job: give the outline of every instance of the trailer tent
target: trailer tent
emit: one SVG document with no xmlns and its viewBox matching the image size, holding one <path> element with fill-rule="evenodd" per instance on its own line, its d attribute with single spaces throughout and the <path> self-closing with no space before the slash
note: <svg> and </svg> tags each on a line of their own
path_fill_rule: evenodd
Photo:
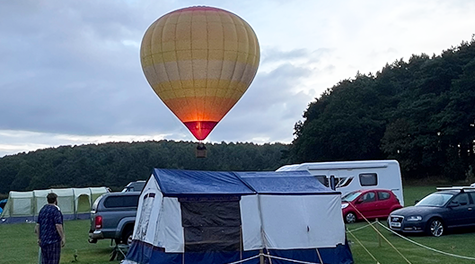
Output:
<svg viewBox="0 0 475 264">
<path fill-rule="evenodd" d="M 198 263 L 215 264 L 236 262 L 250 264 L 260 263 L 260 257 L 271 258 L 273 264 L 289 263 L 293 260 L 308 263 L 335 263 L 342 264 L 353 263 L 353 259 L 345 238 L 345 228 L 342 217 L 340 193 L 327 188 L 306 171 L 276 172 L 217 172 L 155 169 L 140 196 L 132 243 L 123 264 Z"/>
<path fill-rule="evenodd" d="M 3 212 L 0 216 L 0 223 L 16 223 L 21 222 L 36 221 L 38 215 L 41 208 L 47 203 L 46 194 L 53 192 L 58 195 L 58 204 L 63 214 L 65 220 L 78 219 L 85 219 L 89 218 L 91 207 L 96 198 L 109 191 L 106 187 L 90 187 L 88 188 L 70 188 L 56 189 L 38 190 L 22 192 L 11 191 Z"/>
</svg>

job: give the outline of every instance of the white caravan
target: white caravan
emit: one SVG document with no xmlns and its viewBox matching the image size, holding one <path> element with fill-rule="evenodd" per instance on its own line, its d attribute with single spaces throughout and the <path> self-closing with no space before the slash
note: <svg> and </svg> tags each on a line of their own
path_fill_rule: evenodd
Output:
<svg viewBox="0 0 475 264">
<path fill-rule="evenodd" d="M 335 176 L 335 189 L 344 195 L 352 191 L 363 189 L 370 189 L 379 188 L 392 190 L 399 200 L 402 206 L 404 205 L 402 182 L 400 167 L 398 161 L 394 160 L 369 160 L 365 161 L 346 161 L 324 162 L 312 162 L 299 164 L 287 165 L 283 166 L 275 171 L 287 171 L 306 170 L 316 177 L 326 186 L 330 188 L 330 177 Z"/>
</svg>

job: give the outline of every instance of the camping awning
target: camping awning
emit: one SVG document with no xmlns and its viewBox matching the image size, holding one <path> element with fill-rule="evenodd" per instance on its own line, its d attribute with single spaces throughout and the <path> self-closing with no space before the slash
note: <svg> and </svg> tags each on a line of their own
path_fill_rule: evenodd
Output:
<svg viewBox="0 0 475 264">
<path fill-rule="evenodd" d="M 339 192 L 334 191 L 320 183 L 316 178 L 306 171 L 290 171 L 276 172 L 272 171 L 248 172 L 199 171 L 185 170 L 154 169 L 153 174 L 156 179 L 163 194 L 171 197 L 178 196 L 199 194 L 216 195 L 233 195 L 266 194 L 334 194 Z"/>
</svg>

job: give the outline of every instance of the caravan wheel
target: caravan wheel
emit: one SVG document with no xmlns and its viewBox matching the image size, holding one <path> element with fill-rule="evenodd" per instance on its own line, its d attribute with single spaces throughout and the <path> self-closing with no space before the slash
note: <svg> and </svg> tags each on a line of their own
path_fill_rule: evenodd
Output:
<svg viewBox="0 0 475 264">
<path fill-rule="evenodd" d="M 349 224 L 351 223 L 355 223 L 356 221 L 356 215 L 352 212 L 350 212 L 346 214 L 344 220 L 345 218 L 345 222 Z"/>
</svg>

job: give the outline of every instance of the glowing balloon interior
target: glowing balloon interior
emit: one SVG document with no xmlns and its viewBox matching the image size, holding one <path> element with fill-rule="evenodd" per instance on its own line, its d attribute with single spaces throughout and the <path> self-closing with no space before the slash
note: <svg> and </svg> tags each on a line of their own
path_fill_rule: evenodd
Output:
<svg viewBox="0 0 475 264">
<path fill-rule="evenodd" d="M 258 68 L 260 56 L 258 40 L 252 28 L 242 19 L 233 13 L 216 8 L 208 7 L 190 7 L 171 12 L 159 18 L 148 28 L 143 38 L 141 46 L 141 62 L 144 73 L 149 83 L 155 92 L 164 103 L 184 124 L 198 140 L 203 140 L 238 101 L 247 90 L 255 76 Z"/>
</svg>

